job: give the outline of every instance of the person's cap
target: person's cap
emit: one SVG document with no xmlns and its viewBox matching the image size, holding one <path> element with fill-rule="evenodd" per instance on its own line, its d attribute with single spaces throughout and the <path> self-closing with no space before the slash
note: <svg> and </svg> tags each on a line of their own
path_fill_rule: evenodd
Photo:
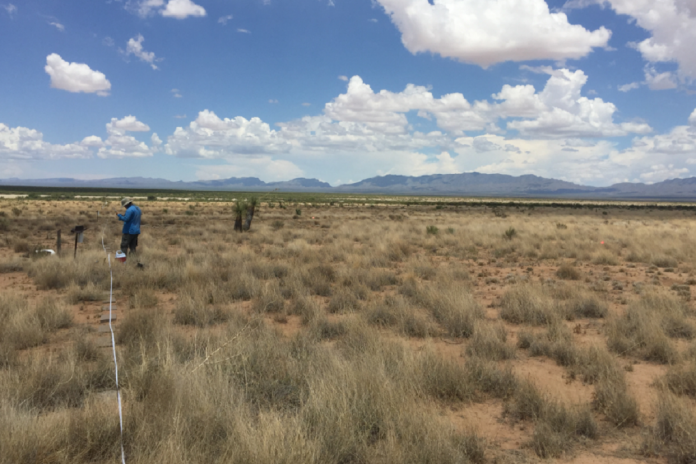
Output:
<svg viewBox="0 0 696 464">
<path fill-rule="evenodd" d="M 121 204 L 124 208 L 125 207 L 132 203 L 132 199 L 129 197 L 124 197 L 123 199 L 122 197 Z"/>
</svg>

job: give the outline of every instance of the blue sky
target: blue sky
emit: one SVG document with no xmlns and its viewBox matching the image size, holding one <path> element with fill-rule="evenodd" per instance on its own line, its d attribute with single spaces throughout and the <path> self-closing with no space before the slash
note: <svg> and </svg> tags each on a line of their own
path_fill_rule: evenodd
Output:
<svg viewBox="0 0 696 464">
<path fill-rule="evenodd" d="M 335 185 L 384 174 L 420 175 L 471 171 L 552 177 L 590 185 L 607 185 L 617 182 L 651 182 L 696 175 L 696 0 L 567 0 L 76 0 L 68 2 L 41 0 L 0 0 L 0 178 L 72 177 L 90 179 L 123 176 L 163 177 L 174 181 L 254 176 L 269 181 L 311 176 Z"/>
</svg>

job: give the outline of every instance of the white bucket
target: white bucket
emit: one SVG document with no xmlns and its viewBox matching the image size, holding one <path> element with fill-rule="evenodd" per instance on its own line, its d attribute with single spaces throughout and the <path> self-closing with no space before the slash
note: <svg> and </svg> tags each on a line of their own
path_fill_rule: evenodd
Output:
<svg viewBox="0 0 696 464">
<path fill-rule="evenodd" d="M 117 261 L 125 263 L 126 261 L 126 254 L 125 254 L 120 250 L 116 252 L 115 257 Z"/>
</svg>

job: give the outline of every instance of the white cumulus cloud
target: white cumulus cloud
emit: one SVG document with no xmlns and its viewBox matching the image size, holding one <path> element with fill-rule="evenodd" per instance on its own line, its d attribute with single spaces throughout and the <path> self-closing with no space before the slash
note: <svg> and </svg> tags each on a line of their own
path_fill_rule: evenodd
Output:
<svg viewBox="0 0 696 464">
<path fill-rule="evenodd" d="M 190 16 L 199 17 L 206 16 L 206 12 L 203 7 L 194 3 L 190 0 L 169 0 L 165 9 L 161 11 L 162 16 L 169 17 L 173 17 L 179 19 L 184 19 Z"/>
<path fill-rule="evenodd" d="M 60 22 L 52 21 L 54 22 L 49 22 L 49 25 L 51 25 L 61 32 L 64 32 L 65 28 L 63 24 L 59 23 Z"/>
<path fill-rule="evenodd" d="M 71 63 L 64 61 L 58 54 L 54 53 L 47 56 L 47 63 L 45 67 L 45 72 L 51 77 L 51 87 L 72 92 L 96 93 L 101 96 L 107 96 L 111 88 L 111 84 L 104 74 L 98 71 L 92 70 L 88 65 L 79 63 Z"/>
<path fill-rule="evenodd" d="M 104 142 L 97 152 L 97 156 L 101 158 L 123 158 L 146 157 L 152 157 L 162 143 L 156 133 L 151 136 L 152 145 L 149 147 L 143 142 L 139 141 L 134 137 L 126 134 L 129 132 L 146 132 L 150 131 L 150 127 L 146 124 L 140 121 L 135 116 L 129 115 L 121 119 L 112 118 L 110 122 L 106 124 L 106 129 L 109 136 Z"/>
<path fill-rule="evenodd" d="M 125 9 L 143 18 L 156 14 L 166 17 L 170 17 L 178 19 L 184 19 L 190 16 L 199 17 L 206 16 L 206 10 L 201 6 L 196 4 L 190 0 L 170 0 L 167 2 L 164 0 L 128 0 L 125 5 Z"/>
<path fill-rule="evenodd" d="M 677 77 L 683 81 L 691 83 L 696 79 L 696 55 L 693 50 L 693 45 L 696 41 L 696 5 L 693 0 L 572 0 L 566 3 L 565 8 L 582 8 L 592 4 L 609 5 L 616 13 L 630 16 L 636 23 L 640 27 L 651 33 L 650 37 L 638 43 L 632 44 L 642 55 L 644 59 L 652 63 L 665 62 L 672 62 L 678 65 Z M 659 90 L 666 88 L 672 88 L 659 85 L 652 88 Z"/>
<path fill-rule="evenodd" d="M 142 61 L 147 63 L 151 66 L 153 70 L 157 70 L 158 68 L 155 63 L 157 61 L 161 61 L 161 59 L 156 58 L 155 53 L 151 52 L 145 51 L 142 44 L 144 42 L 144 38 L 140 33 L 137 36 L 128 40 L 125 52 L 124 51 L 125 56 L 134 55 Z"/>
<path fill-rule="evenodd" d="M 499 62 L 547 59 L 557 60 L 576 59 L 586 56 L 596 47 L 606 47 L 612 33 L 603 27 L 592 32 L 579 25 L 570 24 L 564 12 L 551 13 L 545 0 L 433 0 L 432 4 L 425 0 L 375 0 L 381 4 L 401 33 L 404 46 L 412 53 L 429 52 L 486 67 Z"/>
<path fill-rule="evenodd" d="M 93 154 L 87 147 L 83 146 L 79 143 L 75 143 L 63 145 L 53 144 L 47 142 L 43 140 L 43 134 L 36 130 L 23 127 L 16 127 L 12 128 L 0 122 L 0 159 L 5 160 L 26 160 L 49 159 L 61 159 L 90 158 Z"/>
<path fill-rule="evenodd" d="M 667 90 L 677 88 L 677 83 L 675 78 L 671 72 L 666 72 L 658 73 L 653 66 L 646 66 L 645 71 L 645 75 L 646 83 L 651 90 Z"/>
<path fill-rule="evenodd" d="M 605 102 L 600 98 L 590 99 L 581 95 L 581 91 L 588 78 L 581 70 L 573 71 L 559 69 L 552 72 L 542 92 L 534 93 L 531 86 L 504 87 L 504 91 L 493 97 L 504 100 L 496 109 L 502 117 L 525 116 L 530 118 L 508 122 L 507 128 L 516 130 L 522 135 L 541 137 L 605 137 L 622 136 L 632 133 L 646 134 L 652 130 L 646 123 L 632 123 L 614 124 L 613 116 L 617 109 L 613 103 Z"/>
<path fill-rule="evenodd" d="M 638 82 L 633 82 L 628 84 L 618 86 L 617 89 L 622 92 L 628 92 L 632 90 L 637 89 L 642 85 Z"/>
</svg>

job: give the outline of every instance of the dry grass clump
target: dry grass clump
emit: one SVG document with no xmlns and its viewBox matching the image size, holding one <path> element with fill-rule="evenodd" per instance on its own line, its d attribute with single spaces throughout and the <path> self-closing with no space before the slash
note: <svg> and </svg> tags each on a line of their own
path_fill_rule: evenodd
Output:
<svg viewBox="0 0 696 464">
<path fill-rule="evenodd" d="M 69 328 L 73 323 L 73 319 L 71 314 L 67 308 L 61 303 L 52 298 L 45 298 L 35 307 L 35 313 L 41 328 L 49 333 L 61 329 Z"/>
<path fill-rule="evenodd" d="M 476 356 L 485 359 L 496 361 L 514 359 L 516 350 L 514 346 L 507 343 L 507 332 L 505 328 L 502 324 L 493 325 L 480 322 L 476 326 L 473 337 L 471 339 L 471 343 L 467 346 L 466 353 L 471 356 Z"/>
<path fill-rule="evenodd" d="M 615 254 L 608 251 L 601 251 L 595 255 L 592 259 L 592 263 L 598 265 L 607 265 L 614 266 L 618 265 L 618 260 Z"/>
<path fill-rule="evenodd" d="M 518 381 L 509 365 L 501 367 L 496 362 L 479 358 L 474 356 L 467 360 L 464 367 L 466 371 L 468 380 L 478 394 L 476 399 L 480 399 L 482 394 L 493 398 L 506 399 L 510 398 L 518 388 Z"/>
<path fill-rule="evenodd" d="M 75 304 L 86 301 L 98 301 L 104 298 L 108 299 L 108 295 L 107 295 L 91 282 L 82 287 L 72 283 L 67 289 L 66 296 L 66 300 L 71 304 Z"/>
<path fill-rule="evenodd" d="M 692 362 L 687 367 L 672 367 L 666 374 L 663 380 L 666 387 L 676 395 L 685 395 L 690 397 L 696 399 L 696 362 Z"/>
<path fill-rule="evenodd" d="M 580 280 L 581 276 L 580 272 L 576 268 L 576 267 L 568 263 L 564 263 L 564 264 L 560 266 L 556 272 L 556 276 L 561 279 L 566 280 Z"/>
<path fill-rule="evenodd" d="M 283 313 L 285 309 L 285 301 L 279 286 L 275 281 L 271 283 L 267 283 L 261 287 L 261 290 L 258 296 L 254 301 L 253 308 L 256 313 Z"/>
<path fill-rule="evenodd" d="M 327 306 L 327 311 L 332 314 L 339 313 L 346 313 L 355 311 L 360 309 L 360 303 L 358 299 L 349 289 L 342 288 L 332 295 Z"/>
<path fill-rule="evenodd" d="M 506 292 L 501 299 L 500 312 L 500 317 L 507 322 L 514 324 L 524 324 L 539 325 L 548 324 L 558 319 L 560 315 L 560 308 L 555 305 L 551 299 L 539 287 L 526 284 L 522 284 L 514 287 Z"/>
<path fill-rule="evenodd" d="M 676 338 L 693 338 L 695 331 L 694 326 L 686 319 L 691 312 L 684 302 L 673 296 L 663 293 L 646 293 L 636 304 L 631 306 L 623 316 L 610 320 L 607 326 L 608 345 L 612 351 L 623 355 L 634 354 L 646 360 L 655 361 L 663 363 L 675 363 L 679 357 L 678 353 L 669 341 L 669 337 Z"/>
<path fill-rule="evenodd" d="M 574 318 L 606 318 L 608 314 L 608 310 L 607 305 L 594 295 L 583 295 L 568 302 L 567 306 L 568 310 L 568 315 Z"/>
<path fill-rule="evenodd" d="M 436 322 L 438 322 L 449 336 L 467 338 L 473 336 L 476 322 L 485 316 L 483 309 L 469 290 L 463 287 L 446 285 L 446 282 L 439 285 L 417 286 L 412 294 L 415 302 L 424 306 L 429 310 Z M 410 290 L 403 290 L 407 295 Z"/>
<path fill-rule="evenodd" d="M 597 439 L 599 432 L 599 427 L 589 407 L 581 406 L 569 408 L 559 403 L 553 401 L 541 394 L 535 385 L 528 381 L 524 381 L 519 384 L 512 398 L 505 406 L 504 415 L 514 421 L 521 421 L 526 420 L 534 422 L 535 428 L 530 445 L 537 455 L 543 458 L 559 457 L 571 450 L 579 438 Z"/>
<path fill-rule="evenodd" d="M 570 332 L 564 324 L 559 321 L 549 325 L 547 330 L 544 334 L 533 335 L 527 332 L 521 332 L 518 337 L 518 346 L 521 348 L 528 348 L 530 356 L 546 356 L 556 361 L 558 365 L 566 367 L 576 366 L 580 364 L 582 355 L 573 343 L 572 336 Z"/>
<path fill-rule="evenodd" d="M 173 313 L 174 317 L 173 320 L 176 324 L 197 326 L 202 327 L 223 323 L 229 319 L 229 311 L 220 305 L 214 303 L 204 289 L 191 289 L 181 293 Z"/>
<path fill-rule="evenodd" d="M 539 457 L 544 458 L 560 457 L 569 452 L 578 439 L 596 439 L 599 435 L 599 427 L 589 407 L 583 406 L 569 408 L 557 403 L 548 403 L 543 412 L 541 419 L 536 423 L 531 443 L 531 447 Z"/>
<path fill-rule="evenodd" d="M 149 288 L 139 288 L 132 293 L 129 298 L 129 303 L 131 308 L 136 308 L 140 309 L 145 308 L 153 308 L 157 306 L 159 302 L 158 298 L 153 290 Z"/>
<path fill-rule="evenodd" d="M 370 304 L 365 314 L 365 318 L 369 324 L 385 327 L 393 327 L 404 336 L 422 338 L 436 335 L 438 332 L 431 321 L 411 303 L 401 295 L 387 296 L 382 300 L 376 301 Z"/>
<path fill-rule="evenodd" d="M 124 345 L 127 347 L 131 347 L 149 346 L 159 340 L 165 325 L 163 322 L 164 315 L 161 311 L 155 310 L 147 310 L 138 308 L 128 312 L 124 318 L 119 323 L 116 333 L 116 341 L 118 345 Z"/>
<path fill-rule="evenodd" d="M 311 297 L 304 295 L 299 295 L 294 298 L 290 304 L 289 313 L 300 316 L 303 324 L 308 325 L 319 317 L 324 313 L 321 307 L 317 301 Z"/>
<path fill-rule="evenodd" d="M 24 271 L 24 265 L 22 262 L 15 260 L 5 261 L 0 264 L 0 274 L 18 272 Z"/>
<path fill-rule="evenodd" d="M 29 243 L 25 240 L 19 240 L 15 241 L 13 248 L 14 252 L 17 253 L 27 253 L 30 251 L 30 247 Z"/>
<path fill-rule="evenodd" d="M 613 423 L 616 427 L 629 427 L 639 424 L 639 410 L 636 400 L 629 394 L 624 375 L 622 371 L 616 369 L 606 375 L 600 376 L 595 387 L 595 391 L 593 404 L 596 409 L 605 415 L 606 419 Z"/>
<path fill-rule="evenodd" d="M 45 298 L 35 305 L 30 306 L 25 299 L 16 294 L 11 293 L 0 296 L 0 339 L 4 348 L 4 358 L 10 360 L 14 357 L 12 349 L 21 350 L 40 345 L 46 342 L 49 334 L 57 330 L 67 328 L 72 325 L 72 316 L 63 304 L 51 298 Z"/>
<path fill-rule="evenodd" d="M 691 463 L 696 462 L 696 419 L 689 404 L 669 393 L 660 397 L 657 409 L 657 420 L 655 426 L 651 427 L 651 433 L 644 441 L 642 447 L 643 453 L 650 455 L 665 453 L 670 462 L 679 463 Z"/>
<path fill-rule="evenodd" d="M 660 268 L 673 268 L 678 266 L 678 260 L 670 256 L 660 254 L 656 254 L 651 258 L 650 263 Z"/>
<path fill-rule="evenodd" d="M 97 391 L 113 387 L 114 383 L 112 367 L 106 358 L 96 363 L 84 363 L 79 360 L 77 353 L 74 349 L 70 349 L 57 356 L 44 354 L 32 356 L 14 367 L 15 375 L 0 375 L 0 386 L 2 387 L 4 400 L 30 411 L 35 410 L 41 412 L 50 411 L 65 407 L 77 407 L 82 405 L 84 400 L 90 391 Z"/>
</svg>

